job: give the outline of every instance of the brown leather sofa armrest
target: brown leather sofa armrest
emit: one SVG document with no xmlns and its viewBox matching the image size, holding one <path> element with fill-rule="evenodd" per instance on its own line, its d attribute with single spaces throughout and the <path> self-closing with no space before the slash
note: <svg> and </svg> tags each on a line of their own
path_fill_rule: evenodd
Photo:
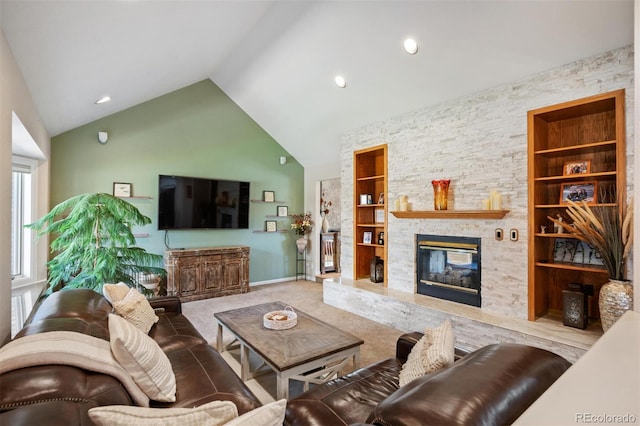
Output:
<svg viewBox="0 0 640 426">
<path fill-rule="evenodd" d="M 396 346 L 396 358 L 400 360 L 403 364 L 407 359 L 414 345 L 422 338 L 424 334 L 420 332 L 411 332 L 402 335 L 398 338 Z"/>
<path fill-rule="evenodd" d="M 161 311 L 156 313 L 170 312 L 177 313 L 182 313 L 181 308 L 181 304 L 180 299 L 176 296 L 163 296 L 149 299 L 150 304 L 154 310 L 159 310 Z"/>
</svg>

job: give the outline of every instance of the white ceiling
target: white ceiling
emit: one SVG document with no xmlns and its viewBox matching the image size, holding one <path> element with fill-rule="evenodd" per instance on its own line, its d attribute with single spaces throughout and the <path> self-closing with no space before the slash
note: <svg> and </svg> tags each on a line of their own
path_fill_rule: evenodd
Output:
<svg viewBox="0 0 640 426">
<path fill-rule="evenodd" d="M 204 79 L 210 78 L 305 167 L 314 167 L 339 161 L 341 136 L 348 131 L 379 120 L 493 87 L 633 42 L 633 0 L 461 1 L 272 1 L 266 0 L 190 1 L 112 0 L 108 1 L 0 0 L 1 25 L 48 131 L 52 136 Z M 402 51 L 402 42 L 409 35 L 419 41 L 419 54 L 412 56 Z M 338 72 L 347 78 L 347 88 L 339 89 L 332 81 Z M 94 101 L 106 93 L 114 99 L 109 103 L 95 106 Z"/>
</svg>

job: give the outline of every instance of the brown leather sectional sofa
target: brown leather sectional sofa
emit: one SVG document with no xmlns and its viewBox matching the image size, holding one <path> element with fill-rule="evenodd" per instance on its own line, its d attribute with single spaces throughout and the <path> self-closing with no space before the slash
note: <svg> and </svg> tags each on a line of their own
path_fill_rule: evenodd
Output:
<svg viewBox="0 0 640 426">
<path fill-rule="evenodd" d="M 571 364 L 563 358 L 545 350 L 525 345 L 505 343 L 490 345 L 461 357 L 452 366 L 416 379 L 399 389 L 398 380 L 401 369 L 414 344 L 422 337 L 422 333 L 410 333 L 399 337 L 396 348 L 396 357 L 381 361 L 320 385 L 288 401 L 285 424 L 290 426 L 347 425 L 365 424 L 409 426 L 438 425 L 508 425 L 514 422 Z M 456 353 L 456 357 L 464 354 Z"/>
<path fill-rule="evenodd" d="M 132 398 L 120 382 L 113 377 L 65 365 L 42 365 L 11 371 L 0 375 L 0 424 L 5 425 L 92 425 L 87 413 L 91 407 L 110 405 L 134 405 Z M 172 403 L 151 402 L 151 407 L 194 407 L 216 400 L 229 400 L 235 402 L 239 415 L 261 406 L 261 403 L 181 312 L 181 303 L 177 297 L 154 298 L 151 303 L 160 319 L 152 328 L 149 333 L 167 355 L 174 371 L 177 386 L 176 401 Z M 57 291 L 38 305 L 25 326 L 15 338 L 50 331 L 74 331 L 109 340 L 108 316 L 112 311 L 112 307 L 102 295 L 87 289 Z"/>
</svg>

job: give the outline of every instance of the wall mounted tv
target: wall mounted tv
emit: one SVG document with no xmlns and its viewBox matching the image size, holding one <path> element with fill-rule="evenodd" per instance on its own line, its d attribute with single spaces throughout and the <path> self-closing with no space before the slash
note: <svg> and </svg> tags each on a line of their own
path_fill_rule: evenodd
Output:
<svg viewBox="0 0 640 426">
<path fill-rule="evenodd" d="M 247 229 L 249 224 L 249 198 L 250 182 L 165 175 L 159 175 L 158 216 L 158 230 L 216 229 Z"/>
</svg>

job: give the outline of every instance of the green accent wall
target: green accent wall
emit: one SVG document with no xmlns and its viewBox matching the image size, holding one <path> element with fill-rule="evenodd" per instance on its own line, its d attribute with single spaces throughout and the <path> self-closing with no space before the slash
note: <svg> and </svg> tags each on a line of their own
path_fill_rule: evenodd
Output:
<svg viewBox="0 0 640 426">
<path fill-rule="evenodd" d="M 290 214 L 303 212 L 304 171 L 302 166 L 218 87 L 209 79 L 192 85 L 56 136 L 51 141 L 51 206 L 74 195 L 89 192 L 112 192 L 113 182 L 131 182 L 133 196 L 148 196 L 152 198 L 129 200 L 153 221 L 150 226 L 133 230 L 137 234 L 149 233 L 148 237 L 138 239 L 138 245 L 150 252 L 163 254 L 165 249 L 165 231 L 157 231 L 158 175 L 164 174 L 246 181 L 251 182 L 251 200 L 262 200 L 262 190 L 275 190 L 277 203 L 250 203 L 250 230 L 220 230 L 168 231 L 168 245 L 172 248 L 185 248 L 230 245 L 250 245 L 250 282 L 275 280 L 295 276 L 295 235 L 290 229 L 291 218 L 266 218 L 267 214 L 276 216 L 277 205 L 286 205 Z M 264 230 L 266 220 L 277 220 L 279 228 L 288 232 L 256 233 L 252 230 Z M 96 138 L 99 131 L 108 131 L 108 143 L 100 144 Z M 278 159 L 287 156 L 287 163 L 281 166 Z M 99 104 L 88 108 L 100 108 Z"/>
</svg>

